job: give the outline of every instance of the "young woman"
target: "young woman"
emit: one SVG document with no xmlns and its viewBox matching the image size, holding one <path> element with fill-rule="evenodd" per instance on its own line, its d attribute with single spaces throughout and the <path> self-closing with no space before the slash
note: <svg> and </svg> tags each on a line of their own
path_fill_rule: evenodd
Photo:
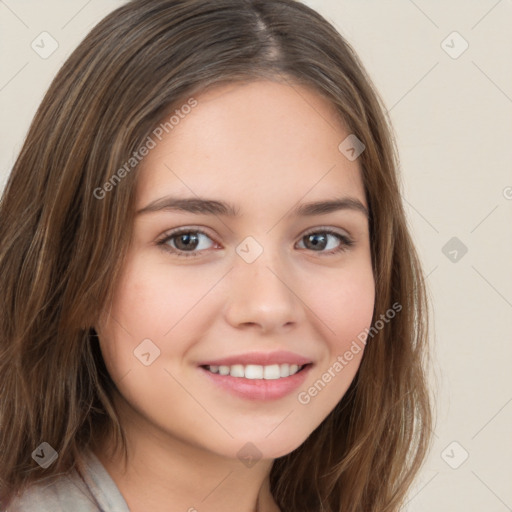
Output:
<svg viewBox="0 0 512 512">
<path fill-rule="evenodd" d="M 427 381 L 427 303 L 421 267 L 409 235 L 401 199 L 393 137 L 380 100 L 355 53 L 334 28 L 316 12 L 293 0 L 133 0 L 110 14 L 95 27 L 64 64 L 42 102 L 4 191 L 0 208 L 0 273 L 2 305 L 0 312 L 0 497 L 3 511 L 140 511 L 337 512 L 398 511 L 429 447 L 431 419 Z"/>
</svg>

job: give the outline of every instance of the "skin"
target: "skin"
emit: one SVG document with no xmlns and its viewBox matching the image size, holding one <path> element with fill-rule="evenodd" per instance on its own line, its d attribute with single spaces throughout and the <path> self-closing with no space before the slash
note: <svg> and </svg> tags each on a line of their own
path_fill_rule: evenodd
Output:
<svg viewBox="0 0 512 512">
<path fill-rule="evenodd" d="M 296 449 L 335 407 L 353 380 L 363 355 L 363 349 L 306 405 L 298 403 L 297 393 L 308 389 L 371 323 L 375 294 L 370 252 L 368 219 L 362 212 L 348 209 L 312 216 L 294 216 L 289 213 L 296 204 L 351 196 L 368 208 L 358 160 L 349 161 L 337 148 L 350 132 L 343 126 L 329 102 L 309 88 L 263 80 L 219 86 L 195 96 L 199 104 L 153 148 L 140 165 L 136 195 L 137 211 L 163 195 L 209 198 L 231 202 L 240 210 L 240 217 L 172 211 L 147 212 L 136 216 L 132 243 L 112 303 L 107 306 L 96 328 L 106 366 L 118 389 L 114 401 L 127 434 L 130 462 L 127 472 L 122 471 L 120 455 L 108 453 L 109 439 L 102 440 L 95 451 L 133 511 L 184 511 L 278 511 L 267 486 L 272 460 Z M 209 382 L 198 368 L 199 361 L 255 351 L 269 352 L 280 349 L 307 356 L 314 364 L 303 386 L 283 398 L 269 401 L 248 400 L 233 396 Z M 177 256 L 180 236 L 158 247 L 157 242 L 172 230 L 181 227 L 202 229 L 195 257 Z M 351 238 L 355 244 L 335 254 L 326 254 L 344 243 L 328 234 L 328 247 L 318 249 L 306 244 L 305 231 L 323 234 L 326 227 Z M 142 340 L 150 338 L 161 354 L 149 367 L 142 364 L 132 353 Z M 262 255 L 248 264 L 234 249 L 249 235 L 263 247 Z M 236 454 L 248 441 L 255 445 L 263 457 L 252 467 L 245 467 Z"/>
</svg>

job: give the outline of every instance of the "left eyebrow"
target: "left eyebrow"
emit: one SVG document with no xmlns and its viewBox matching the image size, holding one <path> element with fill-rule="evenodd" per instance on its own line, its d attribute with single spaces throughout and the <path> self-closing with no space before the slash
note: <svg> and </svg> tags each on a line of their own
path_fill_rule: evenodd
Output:
<svg viewBox="0 0 512 512">
<path fill-rule="evenodd" d="M 194 197 L 188 198 L 181 198 L 170 196 L 166 196 L 153 201 L 136 212 L 137 215 L 153 212 L 168 211 L 179 211 L 197 214 L 209 214 L 236 217 L 240 217 L 240 210 L 234 205 L 218 200 Z M 349 197 L 344 197 L 338 199 L 304 203 L 293 208 L 289 215 L 302 216 L 312 216 L 325 214 L 340 210 L 349 210 L 361 212 L 368 218 L 369 214 L 367 209 L 358 199 Z"/>
<path fill-rule="evenodd" d="M 369 219 L 369 213 L 367 209 L 358 199 L 349 197 L 344 197 L 337 199 L 306 203 L 299 205 L 292 210 L 292 214 L 300 216 L 311 216 L 325 214 L 340 210 L 348 210 L 357 211 L 363 213 Z"/>
</svg>

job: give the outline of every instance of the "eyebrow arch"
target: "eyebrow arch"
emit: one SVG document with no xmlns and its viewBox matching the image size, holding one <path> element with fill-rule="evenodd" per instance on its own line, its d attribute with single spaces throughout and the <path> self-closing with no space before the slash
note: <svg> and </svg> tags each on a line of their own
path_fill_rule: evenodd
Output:
<svg viewBox="0 0 512 512">
<path fill-rule="evenodd" d="M 168 211 L 181 211 L 196 214 L 209 214 L 236 217 L 240 216 L 240 212 L 238 208 L 231 204 L 223 201 L 201 198 L 183 198 L 171 196 L 166 196 L 153 201 L 136 212 L 137 215 L 153 212 Z M 332 200 L 327 200 L 316 202 L 303 203 L 293 208 L 289 215 L 304 216 L 312 216 L 325 214 L 340 210 L 348 210 L 357 211 L 362 213 L 369 219 L 369 213 L 367 209 L 358 199 L 349 197 L 343 197 Z"/>
</svg>

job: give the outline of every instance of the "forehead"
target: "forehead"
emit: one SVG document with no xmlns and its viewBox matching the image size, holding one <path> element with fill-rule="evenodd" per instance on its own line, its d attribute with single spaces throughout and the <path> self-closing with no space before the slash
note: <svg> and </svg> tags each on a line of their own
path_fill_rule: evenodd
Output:
<svg viewBox="0 0 512 512">
<path fill-rule="evenodd" d="M 289 203 L 306 195 L 308 200 L 346 194 L 357 197 L 366 205 L 358 160 L 350 161 L 339 151 L 338 146 L 349 134 L 330 102 L 310 88 L 300 85 L 261 80 L 218 86 L 194 97 L 198 104 L 192 109 L 184 109 L 163 132 L 160 141 L 154 137 L 156 145 L 140 163 L 137 190 L 137 208 L 166 193 L 221 197 L 249 207 L 264 200 Z"/>
</svg>

